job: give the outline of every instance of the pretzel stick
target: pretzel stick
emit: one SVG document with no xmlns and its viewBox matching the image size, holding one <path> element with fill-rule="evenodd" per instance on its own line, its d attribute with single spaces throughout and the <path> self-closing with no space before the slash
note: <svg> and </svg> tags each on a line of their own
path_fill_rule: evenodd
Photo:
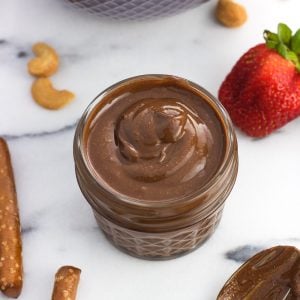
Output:
<svg viewBox="0 0 300 300">
<path fill-rule="evenodd" d="M 8 147 L 5 141 L 0 137 L 0 289 L 7 297 L 17 298 L 20 294 L 22 289 L 23 279 L 22 256 L 22 246 L 20 229 L 20 225 L 16 193 L 13 172 Z"/>
<path fill-rule="evenodd" d="M 62 266 L 57 272 L 55 276 L 55 280 L 53 292 L 52 296 L 52 300 L 75 300 L 76 298 L 77 290 L 79 282 L 81 270 L 77 268 L 70 266 Z"/>
</svg>

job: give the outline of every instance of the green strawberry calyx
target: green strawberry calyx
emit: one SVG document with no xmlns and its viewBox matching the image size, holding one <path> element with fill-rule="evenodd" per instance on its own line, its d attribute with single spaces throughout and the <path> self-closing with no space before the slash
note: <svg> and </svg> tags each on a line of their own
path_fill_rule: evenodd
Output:
<svg viewBox="0 0 300 300">
<path fill-rule="evenodd" d="M 266 44 L 268 48 L 276 50 L 281 56 L 290 61 L 295 65 L 296 69 L 300 72 L 300 28 L 294 35 L 290 28 L 285 24 L 279 22 L 277 33 L 270 32 L 269 30 L 264 30 L 264 37 Z"/>
</svg>

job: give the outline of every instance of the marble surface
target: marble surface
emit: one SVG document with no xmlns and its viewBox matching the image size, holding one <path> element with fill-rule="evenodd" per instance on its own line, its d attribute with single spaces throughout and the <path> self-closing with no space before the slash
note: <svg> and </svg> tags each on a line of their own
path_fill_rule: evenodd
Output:
<svg viewBox="0 0 300 300">
<path fill-rule="evenodd" d="M 250 255 L 263 248 L 279 244 L 288 244 L 300 246 L 299 190 L 300 144 L 300 119 L 294 121 L 269 137 L 261 140 L 254 140 L 238 132 L 240 167 L 237 183 L 227 202 L 221 224 L 214 236 L 197 251 L 178 259 L 161 262 L 143 261 L 129 256 L 114 248 L 97 228 L 90 209 L 80 192 L 75 179 L 72 151 L 72 141 L 76 122 L 87 105 L 101 90 L 114 83 L 129 76 L 147 73 L 166 73 L 179 75 L 195 81 L 216 95 L 221 82 L 239 56 L 250 47 L 262 41 L 262 32 L 266 27 L 274 31 L 279 21 L 287 22 L 295 29 L 300 27 L 298 12 L 300 8 L 299 0 L 239 0 L 248 7 L 249 20 L 244 27 L 234 30 L 223 28 L 214 21 L 212 14 L 216 2 L 212 0 L 200 7 L 177 16 L 152 22 L 138 23 L 121 23 L 105 21 L 69 8 L 62 0 L 1 0 L 0 6 L 0 135 L 8 139 L 14 166 L 23 232 L 25 279 L 23 292 L 19 299 L 24 300 L 50 299 L 55 271 L 63 264 L 73 264 L 83 270 L 77 299 L 92 300 L 119 300 L 123 299 L 142 300 L 213 300 L 229 275 Z M 75 102 L 61 111 L 53 112 L 42 109 L 33 102 L 30 95 L 31 78 L 26 72 L 26 64 L 31 55 L 31 45 L 37 41 L 45 41 L 54 46 L 61 56 L 61 69 L 52 79 L 57 88 L 68 88 L 76 93 L 77 97 Z"/>
</svg>

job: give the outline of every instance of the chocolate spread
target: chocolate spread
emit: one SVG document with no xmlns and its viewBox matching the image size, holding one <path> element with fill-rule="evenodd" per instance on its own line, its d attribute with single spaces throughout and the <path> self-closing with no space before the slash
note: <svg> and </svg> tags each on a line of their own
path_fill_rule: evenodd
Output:
<svg viewBox="0 0 300 300">
<path fill-rule="evenodd" d="M 218 300 L 234 300 L 238 299 L 259 300 L 300 300 L 300 253 L 298 249 L 290 246 L 278 246 L 273 248 L 265 250 L 256 255 L 249 260 L 230 278 L 221 291 L 217 299 Z"/>
<path fill-rule="evenodd" d="M 191 194 L 200 189 L 215 175 L 223 159 L 225 148 L 224 128 L 216 112 L 198 92 L 186 81 L 169 77 L 154 84 L 150 81 L 136 81 L 106 96 L 94 110 L 86 134 L 87 158 L 96 176 L 97 180 L 113 191 L 131 198 L 147 200 L 173 199 Z"/>
</svg>

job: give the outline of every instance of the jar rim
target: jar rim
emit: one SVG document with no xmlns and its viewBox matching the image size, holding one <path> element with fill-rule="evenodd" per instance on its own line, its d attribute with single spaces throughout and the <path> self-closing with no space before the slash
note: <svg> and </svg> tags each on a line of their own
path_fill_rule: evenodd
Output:
<svg viewBox="0 0 300 300">
<path fill-rule="evenodd" d="M 231 162 L 234 150 L 234 144 L 236 144 L 236 139 L 232 123 L 229 114 L 219 100 L 201 86 L 191 81 L 175 75 L 159 74 L 145 74 L 127 78 L 116 83 L 110 86 L 97 95 L 88 106 L 85 110 L 80 119 L 76 129 L 74 141 L 74 149 L 77 148 L 81 157 L 84 166 L 91 176 L 90 180 L 98 187 L 111 195 L 114 199 L 127 204 L 142 207 L 160 208 L 181 203 L 186 203 L 191 202 L 205 192 L 209 191 L 211 189 L 217 184 L 219 179 Z M 125 195 L 115 190 L 104 182 L 97 181 L 95 172 L 87 157 L 84 145 L 84 132 L 85 126 L 91 115 L 100 102 L 105 97 L 117 88 L 131 83 L 137 80 L 146 80 L 151 78 L 156 79 L 171 79 L 188 84 L 191 89 L 199 95 L 201 95 L 214 110 L 217 114 L 223 129 L 223 132 L 225 136 L 225 149 L 222 161 L 216 172 L 208 182 L 192 192 L 186 195 L 158 201 L 156 200 L 146 200 Z M 227 127 L 231 130 L 226 130 Z"/>
</svg>

